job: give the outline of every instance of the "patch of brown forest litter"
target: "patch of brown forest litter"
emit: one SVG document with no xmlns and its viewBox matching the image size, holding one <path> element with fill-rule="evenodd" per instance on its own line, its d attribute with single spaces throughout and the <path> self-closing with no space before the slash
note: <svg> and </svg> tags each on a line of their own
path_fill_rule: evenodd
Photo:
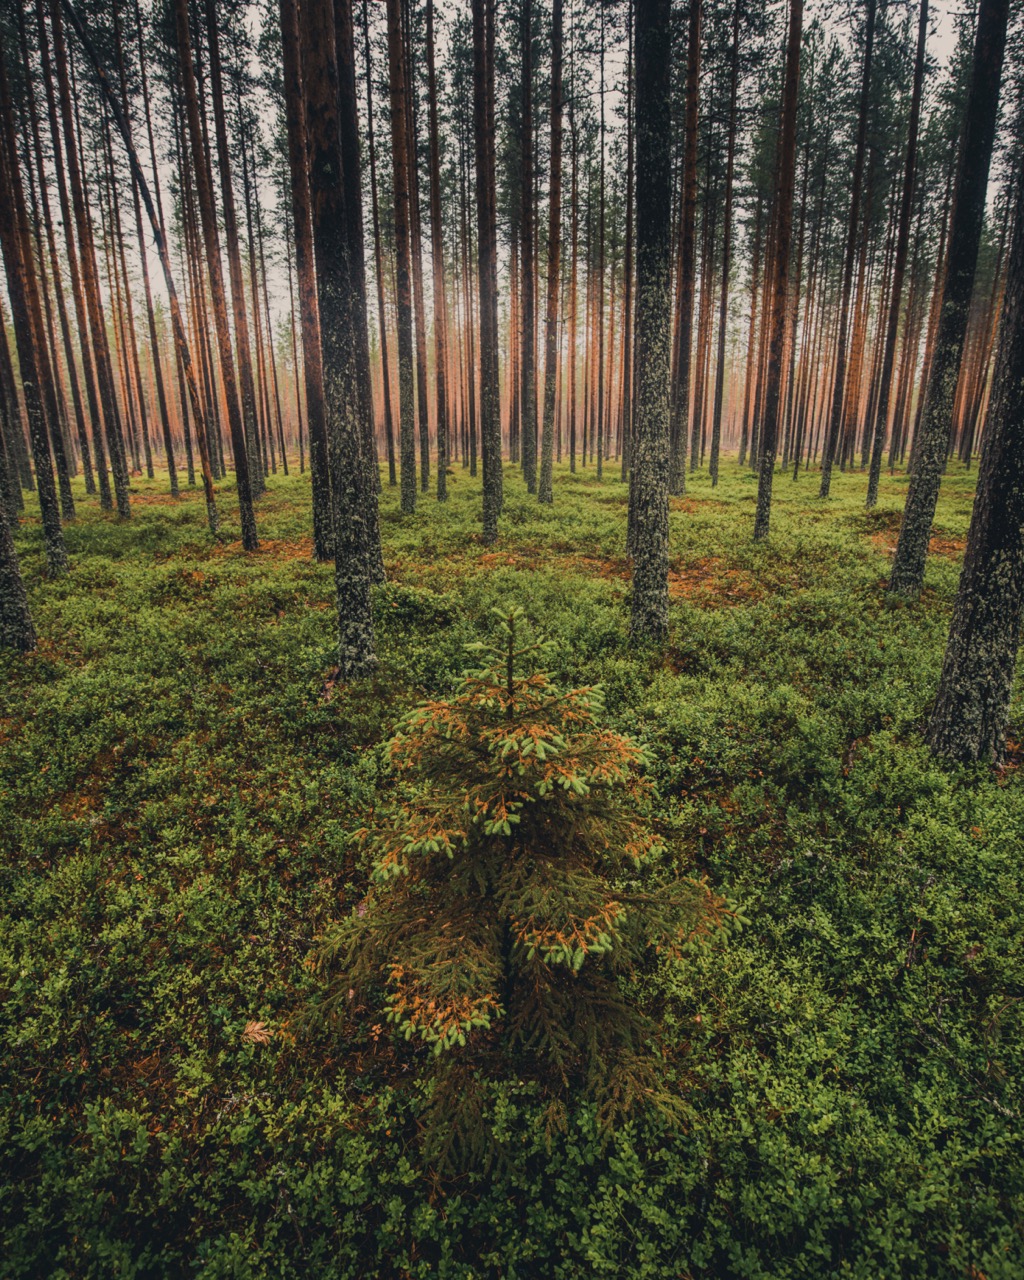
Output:
<svg viewBox="0 0 1024 1280">
<path fill-rule="evenodd" d="M 966 539 L 949 537 L 941 533 L 936 533 L 929 539 L 929 553 L 952 559 L 957 559 L 962 556 L 966 545 Z M 898 526 L 892 529 L 884 529 L 868 535 L 868 540 L 874 548 L 882 554 L 891 555 L 895 553 L 898 537 Z"/>
<path fill-rule="evenodd" d="M 215 543 L 209 550 L 209 556 L 214 557 L 237 556 L 245 558 L 258 557 L 288 561 L 295 560 L 305 560 L 313 562 L 313 539 L 311 535 L 294 539 L 260 537 L 258 549 L 253 552 L 245 551 L 240 540 Z"/>
<path fill-rule="evenodd" d="M 520 572 L 539 570 L 566 576 L 577 575 L 627 583 L 632 575 L 629 562 L 624 556 L 608 556 L 571 551 L 564 542 L 547 547 L 522 544 L 504 549 L 484 552 L 469 560 L 467 566 L 486 571 L 505 568 Z M 670 598 L 689 600 L 700 608 L 742 604 L 761 599 L 766 589 L 744 570 L 731 568 L 722 557 L 708 556 L 689 562 L 675 561 L 668 574 Z M 387 562 L 388 577 L 416 579 L 437 566 L 406 558 Z"/>
</svg>

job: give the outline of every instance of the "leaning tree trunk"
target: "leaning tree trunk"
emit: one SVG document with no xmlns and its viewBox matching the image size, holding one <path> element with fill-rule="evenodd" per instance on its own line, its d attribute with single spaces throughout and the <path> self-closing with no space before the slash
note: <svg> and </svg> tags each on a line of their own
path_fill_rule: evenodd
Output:
<svg viewBox="0 0 1024 1280">
<path fill-rule="evenodd" d="M 37 358 L 42 337 L 37 296 L 33 296 L 34 281 L 28 273 L 23 259 L 25 210 L 13 121 L 13 113 L 4 58 L 0 49 L 0 188 L 6 195 L 0 202 L 0 243 L 6 270 L 23 391 L 27 413 L 48 570 L 54 578 L 67 572 L 68 564 L 48 438 L 42 386 L 42 373 Z"/>
<path fill-rule="evenodd" d="M 203 142 L 188 22 L 188 0 L 175 0 L 176 37 L 187 121 L 211 291 L 220 366 L 227 408 L 239 503 L 243 549 L 251 551 L 258 549 L 258 543 L 244 427 L 238 392 L 222 271 L 219 235 L 213 197 L 212 182 Z"/>
<path fill-rule="evenodd" d="M 946 457 L 984 216 L 989 168 L 998 113 L 999 92 L 1008 17 L 1008 0 L 981 0 L 951 221 L 940 317 L 926 391 L 919 439 L 915 442 L 916 456 L 889 585 L 890 593 L 914 599 L 921 591 L 932 524 Z"/>
<path fill-rule="evenodd" d="M 773 294 L 769 333 L 768 360 L 760 454 L 760 471 L 754 530 L 754 540 L 764 540 L 769 534 L 771 497 L 778 437 L 789 280 L 789 264 L 793 214 L 796 144 L 796 118 L 799 88 L 803 0 L 791 0 L 780 135 L 773 266 L 771 272 Z"/>
<path fill-rule="evenodd" d="M 539 502 L 553 502 L 553 464 L 556 397 L 559 281 L 560 273 L 562 121 L 562 29 L 563 7 L 562 0 L 553 0 L 552 17 L 552 55 L 550 121 L 551 128 L 548 233 L 547 290 L 545 329 L 544 395 L 541 446 L 541 462 L 538 495 Z"/>
<path fill-rule="evenodd" d="M 201 453 L 208 523 L 212 535 L 217 536 L 218 515 L 215 503 L 206 428 L 202 411 L 198 386 L 192 363 L 173 277 L 165 237 L 136 152 L 133 145 L 129 129 L 109 79 L 70 0 L 60 0 L 81 42 L 91 64 L 108 107 L 125 145 L 133 178 L 148 215 L 164 276 L 180 368 L 187 384 L 192 401 Z"/>
<path fill-rule="evenodd" d="M 1024 158 L 1017 154 L 1016 214 L 1004 301 L 1000 340 L 974 507 L 937 698 L 927 733 L 934 752 L 964 762 L 999 761 L 1003 755 L 1024 600 Z"/>
<path fill-rule="evenodd" d="M 297 0 L 280 0 L 286 123 L 291 184 L 292 210 L 303 356 L 303 368 L 309 441 L 313 516 L 314 556 L 319 562 L 333 559 L 334 551 L 323 385 L 320 327 L 312 230 L 307 152 L 307 133 L 301 74 L 300 35 Z"/>
<path fill-rule="evenodd" d="M 631 480 L 631 544 L 634 557 L 632 592 L 631 633 L 635 640 L 662 640 L 668 632 L 669 352 L 671 323 L 670 281 L 671 201 L 671 132 L 665 127 L 670 115 L 670 52 L 666 38 L 671 0 L 635 0 L 635 94 L 637 163 L 636 214 L 635 412 Z"/>
<path fill-rule="evenodd" d="M 61 15 L 61 0 L 51 0 L 51 26 L 59 103 L 82 274 L 82 283 L 94 359 L 106 442 L 114 484 L 115 499 L 118 516 L 124 519 L 130 518 L 129 476 L 117 405 L 106 325 L 102 310 L 93 234 L 75 138 L 71 89 Z"/>
</svg>

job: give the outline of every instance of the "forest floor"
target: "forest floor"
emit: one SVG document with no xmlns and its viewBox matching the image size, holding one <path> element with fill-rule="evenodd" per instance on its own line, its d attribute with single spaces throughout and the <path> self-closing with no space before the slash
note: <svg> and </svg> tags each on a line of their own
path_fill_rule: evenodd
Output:
<svg viewBox="0 0 1024 1280">
<path fill-rule="evenodd" d="M 0 1275 L 34 1277 L 746 1277 L 1020 1277 L 1024 1272 L 1024 857 L 1024 786 L 1017 747 L 1002 770 L 949 770 L 932 760 L 919 735 L 936 686 L 972 499 L 973 476 L 955 468 L 945 481 L 923 599 L 914 607 L 888 607 L 883 590 L 907 480 L 885 475 L 877 511 L 863 511 L 864 473 L 836 475 L 834 499 L 818 501 L 816 474 L 778 477 L 770 543 L 751 543 L 756 479 L 729 459 L 714 493 L 704 474 L 671 507 L 671 644 L 657 656 L 629 645 L 624 484 L 558 469 L 553 507 L 539 507 L 509 466 L 499 544 L 481 545 L 479 481 L 456 467 L 446 507 L 427 494 L 408 518 L 385 487 L 381 516 L 388 581 L 374 593 L 380 672 L 355 686 L 336 682 L 332 567 L 311 562 L 309 477 L 274 477 L 258 507 L 260 552 L 208 540 L 200 494 L 169 500 L 164 479 L 136 481 L 131 523 L 119 524 L 87 499 L 67 532 L 71 576 L 45 580 L 40 529 L 26 520 L 17 539 L 41 644 L 29 657 L 0 656 Z M 664 1030 L 691 1119 L 676 1128 L 643 1114 L 604 1141 L 584 1099 L 549 1140 L 530 1090 L 511 1078 L 494 1089 L 495 1164 L 445 1180 L 424 1167 L 417 1142 L 417 1059 L 373 1016 L 344 1042 L 317 1022 L 316 938 L 364 892 L 347 834 L 362 823 L 383 777 L 382 743 L 419 699 L 451 693 L 493 605 L 516 602 L 555 644 L 548 665 L 564 685 L 603 684 L 609 722 L 648 744 L 662 822 L 675 832 L 692 870 L 742 904 L 750 926 L 664 974 Z M 239 536 L 231 486 L 220 491 L 226 538 Z"/>
</svg>

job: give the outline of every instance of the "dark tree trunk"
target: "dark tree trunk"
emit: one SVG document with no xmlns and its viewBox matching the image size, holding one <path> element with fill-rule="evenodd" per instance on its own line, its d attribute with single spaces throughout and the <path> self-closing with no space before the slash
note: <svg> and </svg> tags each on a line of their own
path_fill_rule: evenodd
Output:
<svg viewBox="0 0 1024 1280">
<path fill-rule="evenodd" d="M 545 325 L 544 395 L 541 446 L 541 461 L 538 496 L 540 502 L 550 503 L 554 500 L 552 483 L 558 354 L 558 309 L 561 260 L 561 172 L 562 150 L 562 77 L 563 9 L 562 0 L 553 0 L 552 19 L 552 56 L 550 122 L 551 130 L 548 231 L 547 291 Z"/>
<path fill-rule="evenodd" d="M 359 435 L 359 463 L 361 472 L 359 487 L 352 490 L 351 501 L 361 503 L 361 515 L 356 530 L 365 540 L 363 551 L 370 565 L 371 581 L 384 582 L 385 574 L 379 532 L 377 495 L 380 485 L 373 428 L 373 400 L 370 368 L 362 206 L 362 191 L 357 90 L 356 86 L 353 0 L 335 0 L 336 51 L 338 70 L 342 178 L 344 197 L 346 252 L 345 262 L 349 280 L 346 300 L 347 308 L 348 340 L 352 345 L 355 364 Z"/>
<path fill-rule="evenodd" d="M 284 92 L 292 202 L 292 211 L 303 357 L 303 369 L 309 442 L 315 558 L 320 562 L 333 558 L 334 550 L 324 397 L 319 314 L 312 230 L 307 152 L 308 143 L 303 93 L 297 0 L 280 0 L 283 54 Z"/>
<path fill-rule="evenodd" d="M 102 66 L 78 16 L 69 0 L 62 0 L 63 6 L 76 31 L 96 74 L 100 87 L 126 148 L 133 178 L 148 215 L 164 275 L 180 367 L 192 399 L 202 460 L 208 522 L 211 533 L 216 537 L 218 524 L 205 425 L 196 378 L 190 355 L 164 234 L 133 144 L 127 122 L 121 111 L 109 79 Z"/>
<path fill-rule="evenodd" d="M 909 123 L 904 175 L 883 358 L 875 416 L 866 504 L 869 509 L 876 506 L 887 423 L 902 298 L 902 290 L 908 252 L 915 180 L 917 140 L 924 74 L 927 34 L 928 0 L 920 0 L 919 26 Z"/>
<path fill-rule="evenodd" d="M 9 648 L 22 652 L 32 651 L 36 645 L 36 635 L 29 610 L 26 592 L 21 575 L 12 532 L 12 520 L 0 504 L 0 648 Z"/>
<path fill-rule="evenodd" d="M 354 229 L 362 223 L 346 206 L 346 195 L 356 184 L 358 176 L 346 171 L 342 116 L 354 109 L 354 85 L 339 70 L 338 46 L 341 41 L 342 62 L 353 67 L 351 0 L 307 0 L 303 7 L 303 27 L 306 38 L 304 68 L 310 153 L 310 187 L 323 357 L 323 371 L 335 543 L 335 572 L 339 633 L 339 665 L 344 678 L 366 676 L 376 665 L 370 589 L 378 568 L 374 546 L 376 497 L 369 489 L 369 472 L 366 462 L 366 389 L 363 383 L 361 343 L 365 341 L 365 296 L 357 297 L 363 246 Z M 336 8 L 345 8 L 340 25 L 336 21 Z"/>
<path fill-rule="evenodd" d="M 66 375 L 71 394 L 77 436 L 82 459 L 86 492 L 90 494 L 96 491 L 79 381 L 74 356 L 71 329 L 65 300 L 48 192 L 48 188 L 34 88 L 30 87 L 26 96 L 39 184 L 39 202 L 45 231 L 53 290 L 58 316 L 66 367 Z M 19 34 L 26 77 L 30 64 L 24 12 L 19 7 L 18 14 Z M 56 349 L 54 345 L 54 364 L 56 368 Z"/>
<path fill-rule="evenodd" d="M 780 134 L 773 265 L 771 270 L 772 294 L 763 423 L 761 433 L 760 470 L 754 530 L 755 541 L 767 538 L 770 524 L 771 497 L 778 437 L 789 280 L 789 264 L 792 235 L 796 147 L 796 118 L 799 89 L 803 0 L 791 0 Z"/>
<path fill-rule="evenodd" d="M 702 0 L 689 0 L 686 94 L 685 140 L 679 228 L 679 259 L 678 310 L 670 444 L 670 492 L 677 495 L 685 493 L 687 428 L 689 410 L 694 294 L 696 261 L 695 238 L 697 191 L 697 158 L 702 9 Z"/>
<path fill-rule="evenodd" d="M 839 440 L 845 402 L 849 311 L 858 241 L 858 230 L 870 94 L 871 73 L 875 28 L 876 0 L 867 0 L 866 40 L 858 120 L 858 133 L 851 185 L 851 200 L 844 263 L 839 318 L 839 330 L 831 412 L 823 456 L 819 497 L 829 497 L 832 469 Z"/>
<path fill-rule="evenodd" d="M 928 736 L 933 752 L 963 762 L 1000 761 L 1003 755 L 1024 601 L 1024 161 L 1017 155 L 1016 214 L 1009 263 L 997 359 L 978 480 L 978 487 L 935 707 L 929 723 Z"/>
<path fill-rule="evenodd" d="M 176 31 L 178 55 L 193 162 L 212 298 L 221 374 L 224 387 L 239 503 L 243 548 L 250 551 L 258 548 L 258 541 L 253 507 L 245 433 L 237 386 L 222 271 L 219 236 L 213 198 L 212 182 L 203 142 L 188 23 L 188 0 L 175 0 Z"/>
<path fill-rule="evenodd" d="M 61 15 L 61 0 L 51 0 L 51 25 L 61 118 L 78 242 L 82 284 L 100 399 L 105 437 L 114 483 L 115 499 L 119 518 L 130 518 L 129 482 L 128 470 L 118 413 L 106 326 L 102 310 L 92 229 L 75 139 L 71 90 Z M 106 464 L 97 456 L 97 470 Z"/>
<path fill-rule="evenodd" d="M 171 494 L 177 497 L 179 488 L 167 396 L 157 334 L 148 265 L 148 256 L 138 190 L 133 182 L 133 199 L 143 276 L 154 378 Z M 135 1 L 135 17 L 138 55 L 145 115 L 152 145 L 147 68 L 139 3 Z M 122 95 L 126 117 L 128 113 L 127 92 L 123 82 L 123 61 L 119 61 L 119 68 L 122 72 Z M 163 226 L 162 210 L 159 223 Z"/>
<path fill-rule="evenodd" d="M 473 82 L 479 274 L 480 423 L 483 470 L 483 539 L 488 545 L 496 540 L 503 495 L 498 359 L 499 342 L 498 325 L 494 86 L 494 0 L 472 0 L 474 68 Z"/>
<path fill-rule="evenodd" d="M 233 324 L 238 362 L 238 381 L 251 491 L 258 498 L 265 490 L 263 457 L 258 435 L 257 406 L 237 221 L 234 198 L 223 91 L 216 3 L 212 0 L 204 0 L 208 45 L 210 94 L 212 103 L 225 241 L 228 262 Z M 200 185 L 200 203 L 202 215 L 203 195 Z"/>
<path fill-rule="evenodd" d="M 407 91 L 401 15 L 401 0 L 387 0 L 388 37 L 396 256 L 398 365 L 401 510 L 409 514 L 415 509 L 416 493 L 415 422 L 413 350 L 413 313 L 410 209 Z"/>
<path fill-rule="evenodd" d="M 447 485 L 449 422 L 449 401 L 447 380 L 448 330 L 443 249 L 443 228 L 441 218 L 440 149 L 438 126 L 433 17 L 433 0 L 427 0 L 427 46 L 430 170 L 430 215 L 431 219 L 436 375 L 436 424 L 438 459 L 437 497 L 439 501 L 447 500 Z"/>
<path fill-rule="evenodd" d="M 534 206 L 532 8 L 531 0 L 520 0 L 521 111 L 519 148 L 520 158 L 520 317 L 519 368 L 521 456 L 524 476 L 529 494 L 537 491 L 537 472 L 536 307 L 534 289 Z"/>
<path fill-rule="evenodd" d="M 669 353 L 671 333 L 670 273 L 671 205 L 670 85 L 670 53 L 667 38 L 670 0 L 635 0 L 635 98 L 637 166 L 636 217 L 637 254 L 634 446 L 631 485 L 633 571 L 631 633 L 635 640 L 661 641 L 668 632 Z"/>
<path fill-rule="evenodd" d="M 998 112 L 999 92 L 1008 17 L 1008 0 L 980 0 L 973 66 L 967 100 L 952 212 L 940 317 L 925 396 L 919 441 L 915 442 L 916 456 L 889 585 L 891 593 L 914 599 L 921 590 L 933 518 L 946 457 L 984 215 L 989 169 Z"/>
<path fill-rule="evenodd" d="M 729 284 L 731 267 L 733 187 L 737 119 L 737 102 L 739 71 L 739 46 L 740 2 L 736 0 L 734 8 L 730 57 L 730 97 L 725 190 L 725 200 L 717 361 L 717 369 L 712 428 L 709 470 L 712 487 L 717 486 L 719 475 L 719 462 L 725 374 L 725 351 L 728 309 Z"/>
<path fill-rule="evenodd" d="M 0 49 L 0 190 L 6 194 L 0 201 L 0 243 L 6 270 L 24 399 L 27 413 L 48 569 L 52 577 L 60 576 L 67 572 L 68 564 L 48 439 L 42 381 L 45 375 L 39 359 L 43 356 L 39 301 L 35 291 L 35 281 L 23 258 L 27 244 L 24 194 L 21 182 L 11 100 L 4 57 Z"/>
<path fill-rule="evenodd" d="M 373 112 L 372 71 L 368 15 L 368 0 L 363 0 L 363 15 L 367 105 L 368 147 L 370 166 L 371 202 L 374 242 L 375 270 L 381 350 L 384 426 L 390 485 L 395 485 L 397 480 L 391 391 L 391 384 L 385 299 L 383 255 L 381 238 Z"/>
</svg>

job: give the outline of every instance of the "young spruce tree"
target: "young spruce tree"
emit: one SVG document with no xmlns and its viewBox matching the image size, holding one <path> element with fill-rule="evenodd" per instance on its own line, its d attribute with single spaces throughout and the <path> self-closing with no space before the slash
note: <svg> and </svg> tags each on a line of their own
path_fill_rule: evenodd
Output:
<svg viewBox="0 0 1024 1280">
<path fill-rule="evenodd" d="M 399 1033 L 428 1045 L 433 1091 L 427 1139 L 473 1147 L 482 1135 L 483 1081 L 493 1074 L 534 1082 L 558 1115 L 568 1090 L 580 1087 L 607 1125 L 645 1099 L 670 1110 L 674 1103 L 662 1080 L 656 1030 L 626 982 L 723 924 L 731 910 L 702 882 L 681 878 L 649 821 L 651 789 L 639 772 L 646 758 L 637 743 L 602 726 L 599 688 L 560 689 L 544 671 L 519 672 L 546 645 L 522 641 L 524 613 L 517 607 L 501 617 L 499 643 L 474 645 L 485 665 L 467 673 L 455 698 L 425 702 L 408 716 L 388 748 L 398 783 L 393 797 L 361 835 L 371 858 L 371 883 L 366 897 L 329 937 L 323 955 L 338 1006 L 356 998 L 380 1002 Z"/>
</svg>

